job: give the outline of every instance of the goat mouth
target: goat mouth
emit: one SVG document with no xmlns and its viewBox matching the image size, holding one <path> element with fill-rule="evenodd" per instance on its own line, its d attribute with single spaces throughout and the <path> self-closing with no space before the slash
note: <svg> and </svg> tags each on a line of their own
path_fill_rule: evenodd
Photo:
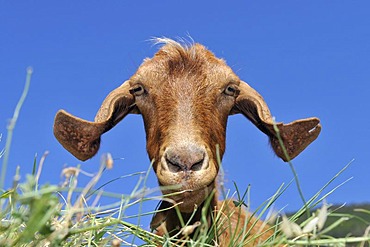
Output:
<svg viewBox="0 0 370 247">
<path fill-rule="evenodd" d="M 214 188 L 214 183 L 213 180 L 210 184 L 203 186 L 199 188 L 195 189 L 184 188 L 184 186 L 182 186 L 182 188 L 178 190 L 167 190 L 162 192 L 167 195 L 173 193 L 176 195 L 170 195 L 169 197 L 176 202 L 182 202 L 185 200 L 192 200 L 197 197 L 202 197 L 206 198 L 211 193 Z"/>
</svg>

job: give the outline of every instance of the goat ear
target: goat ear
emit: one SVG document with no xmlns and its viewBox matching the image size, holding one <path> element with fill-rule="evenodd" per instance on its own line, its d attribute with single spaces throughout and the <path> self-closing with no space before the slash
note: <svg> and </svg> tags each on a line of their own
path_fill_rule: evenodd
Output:
<svg viewBox="0 0 370 247">
<path fill-rule="evenodd" d="M 241 113 L 246 117 L 259 129 L 269 137 L 273 149 L 277 156 L 286 161 L 294 158 L 298 155 L 312 142 L 317 138 L 321 130 L 320 120 L 317 118 L 310 118 L 297 120 L 288 124 L 276 123 L 277 127 L 278 127 L 280 136 L 287 151 L 288 157 L 286 157 L 277 137 L 276 131 L 274 130 L 273 121 L 270 111 L 262 96 L 245 82 L 240 82 L 239 89 L 240 92 L 236 100 L 235 105 L 231 113 Z"/>
<path fill-rule="evenodd" d="M 80 160 L 84 161 L 94 156 L 97 152 L 99 148 L 101 135 L 111 129 L 129 113 L 138 113 L 138 111 L 135 107 L 134 102 L 134 97 L 129 92 L 130 85 L 127 80 L 122 85 L 111 92 L 104 100 L 95 118 L 94 122 L 87 121 L 74 116 L 62 110 L 58 111 L 55 118 L 54 125 L 54 134 L 57 139 L 62 145 L 63 147 Z"/>
</svg>

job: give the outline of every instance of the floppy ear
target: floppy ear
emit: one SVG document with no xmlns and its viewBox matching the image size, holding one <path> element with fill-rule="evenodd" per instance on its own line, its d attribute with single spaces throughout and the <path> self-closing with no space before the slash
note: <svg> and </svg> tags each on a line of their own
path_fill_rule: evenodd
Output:
<svg viewBox="0 0 370 247">
<path fill-rule="evenodd" d="M 245 116 L 259 129 L 269 137 L 271 145 L 277 156 L 286 161 L 294 158 L 300 153 L 312 142 L 317 138 L 321 130 L 320 120 L 317 118 L 310 118 L 297 120 L 288 124 L 276 123 L 277 127 L 278 127 L 280 136 L 287 151 L 289 158 L 285 155 L 277 137 L 277 135 L 273 125 L 273 119 L 267 105 L 260 94 L 251 87 L 246 82 L 241 82 L 239 86 L 239 94 L 236 99 L 235 105 L 231 113 L 241 113 Z"/>
<path fill-rule="evenodd" d="M 62 145 L 63 147 L 80 160 L 84 161 L 94 156 L 97 152 L 99 148 L 101 135 L 111 129 L 129 113 L 138 113 L 138 111 L 135 107 L 134 98 L 129 92 L 130 86 L 128 80 L 122 84 L 122 85 L 111 92 L 104 100 L 95 118 L 95 122 L 90 122 L 74 116 L 63 110 L 58 111 L 54 121 L 54 134 L 57 139 Z"/>
</svg>

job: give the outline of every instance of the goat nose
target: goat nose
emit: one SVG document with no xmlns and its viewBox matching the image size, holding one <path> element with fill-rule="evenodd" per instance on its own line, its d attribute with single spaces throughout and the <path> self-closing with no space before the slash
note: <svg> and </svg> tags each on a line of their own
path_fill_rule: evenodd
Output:
<svg viewBox="0 0 370 247">
<path fill-rule="evenodd" d="M 205 149 L 197 146 L 185 146 L 187 147 L 172 148 L 168 148 L 165 153 L 165 159 L 167 166 L 170 171 L 175 173 L 182 171 L 198 171 L 202 169 L 206 155 Z"/>
</svg>

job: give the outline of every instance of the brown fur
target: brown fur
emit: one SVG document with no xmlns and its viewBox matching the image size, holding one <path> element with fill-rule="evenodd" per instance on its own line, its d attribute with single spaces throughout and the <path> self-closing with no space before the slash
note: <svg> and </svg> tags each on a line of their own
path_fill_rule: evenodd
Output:
<svg viewBox="0 0 370 247">
<path fill-rule="evenodd" d="M 185 219 L 197 208 L 197 212 L 191 222 L 198 222 L 201 217 L 201 211 L 206 199 L 216 188 L 216 179 L 219 168 L 217 160 L 217 146 L 221 159 L 225 150 L 225 139 L 227 120 L 230 114 L 242 113 L 260 130 L 267 135 L 276 154 L 285 161 L 295 157 L 313 141 L 319 134 L 321 127 L 317 118 L 312 118 L 296 121 L 289 124 L 277 123 L 280 137 L 287 148 L 287 157 L 279 143 L 270 112 L 262 97 L 252 88 L 240 79 L 223 60 L 217 58 L 201 44 L 186 46 L 171 40 L 159 40 L 165 44 L 151 59 L 146 59 L 131 78 L 109 94 L 98 111 L 94 122 L 89 122 L 62 111 L 58 112 L 55 120 L 54 133 L 63 146 L 79 159 L 85 160 L 91 157 L 98 151 L 101 135 L 112 128 L 129 113 L 140 113 L 143 117 L 146 132 L 148 157 L 154 161 L 154 168 L 160 185 L 168 187 L 161 192 L 170 196 L 167 198 L 177 204 Z M 220 202 L 215 194 L 211 200 L 211 206 L 207 214 L 208 223 L 213 223 L 212 214 L 224 215 L 217 228 L 223 230 L 216 233 L 215 242 L 221 246 L 227 245 L 233 233 L 239 233 L 243 228 L 244 222 L 248 222 L 246 229 L 250 229 L 256 220 L 230 201 Z M 179 231 L 180 225 L 174 210 L 172 209 L 155 215 L 151 226 L 160 234 L 168 233 L 172 235 Z M 273 234 L 262 222 L 258 221 L 250 231 L 247 239 L 257 236 L 250 244 L 252 246 Z M 171 206 L 168 202 L 162 202 L 161 209 Z M 176 191 L 178 195 L 168 195 Z M 238 240 L 245 242 L 242 236 Z M 176 188 L 168 189 L 169 185 Z"/>
<path fill-rule="evenodd" d="M 269 225 L 253 216 L 245 209 L 243 205 L 236 205 L 235 201 L 230 200 L 218 201 L 215 196 L 207 213 L 208 215 L 207 222 L 202 222 L 208 225 L 210 229 L 212 225 L 217 227 L 215 229 L 209 230 L 209 234 L 214 234 L 215 238 L 212 241 L 219 246 L 255 246 L 262 244 L 274 235 L 274 230 Z M 172 208 L 162 213 L 158 213 L 153 217 L 152 224 L 157 224 L 158 218 L 165 219 L 160 225 L 155 227 L 155 233 L 160 236 L 168 235 L 173 236 L 183 229 L 177 215 L 176 210 Z M 190 226 L 194 226 L 198 227 L 198 224 L 201 220 L 203 205 L 201 205 L 196 211 L 194 215 L 190 213 L 183 213 L 182 216 L 183 220 Z M 164 203 L 166 204 L 158 209 L 163 209 L 167 207 L 171 207 L 171 203 Z M 193 237 L 196 231 L 194 228 L 189 236 Z M 183 238 L 188 236 L 182 236 Z"/>
</svg>

